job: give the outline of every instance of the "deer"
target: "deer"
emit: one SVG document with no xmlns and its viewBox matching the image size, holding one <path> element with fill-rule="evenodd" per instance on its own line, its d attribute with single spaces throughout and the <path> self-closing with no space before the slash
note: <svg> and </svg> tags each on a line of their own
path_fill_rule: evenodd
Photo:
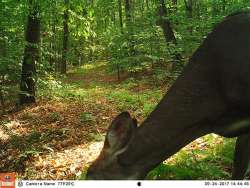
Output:
<svg viewBox="0 0 250 188">
<path fill-rule="evenodd" d="M 213 133 L 228 138 L 237 137 L 235 148 L 232 175 L 232 179 L 239 180 L 244 178 L 250 159 L 250 11 L 245 11 L 232 14 L 224 18 L 220 23 L 216 24 L 213 30 L 209 33 L 200 46 L 191 57 L 180 75 L 146 119 L 138 127 L 136 119 L 132 117 L 128 112 L 123 112 L 114 118 L 107 131 L 103 147 L 98 157 L 89 167 L 86 176 L 86 180 L 137 180 L 144 179 L 149 171 L 174 154 L 194 140 L 207 134 Z"/>
</svg>

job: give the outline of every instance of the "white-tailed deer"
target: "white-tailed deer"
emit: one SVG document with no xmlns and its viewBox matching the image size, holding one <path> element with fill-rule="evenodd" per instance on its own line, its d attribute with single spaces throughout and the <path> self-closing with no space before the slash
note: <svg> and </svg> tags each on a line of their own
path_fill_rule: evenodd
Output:
<svg viewBox="0 0 250 188">
<path fill-rule="evenodd" d="M 128 112 L 123 112 L 115 118 L 108 129 L 104 146 L 99 156 L 90 167 L 87 174 L 87 179 L 143 179 L 149 171 L 163 161 L 177 152 L 183 147 L 197 138 L 210 133 L 214 133 L 226 137 L 238 137 L 235 150 L 235 155 L 233 173 L 232 179 L 242 179 L 247 169 L 250 157 L 250 12 L 242 12 L 228 16 L 223 22 L 219 23 L 207 37 L 190 59 L 183 72 L 147 119 L 138 127 L 135 119 L 132 119 Z"/>
</svg>

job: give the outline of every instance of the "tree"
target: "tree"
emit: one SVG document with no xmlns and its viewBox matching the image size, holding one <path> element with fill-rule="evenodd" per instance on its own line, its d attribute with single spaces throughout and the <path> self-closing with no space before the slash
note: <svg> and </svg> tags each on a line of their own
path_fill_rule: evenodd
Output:
<svg viewBox="0 0 250 188">
<path fill-rule="evenodd" d="M 172 0 L 173 11 L 176 13 L 177 9 L 177 0 Z"/>
<path fill-rule="evenodd" d="M 222 12 L 224 13 L 226 9 L 226 4 L 227 4 L 226 0 L 222 0 Z"/>
<path fill-rule="evenodd" d="M 51 12 L 50 17 L 51 17 L 50 20 L 51 33 L 50 42 L 50 55 L 49 60 L 50 66 L 50 70 L 54 70 L 58 71 L 59 70 L 59 66 L 57 62 L 58 62 L 57 56 L 58 52 L 57 52 L 56 35 L 56 25 L 58 21 L 56 10 L 57 5 L 57 1 L 56 0 L 52 0 L 51 4 L 52 4 Z"/>
<path fill-rule="evenodd" d="M 191 0 L 184 0 L 186 9 L 187 15 L 188 18 L 192 18 L 193 16 L 193 1 Z"/>
<path fill-rule="evenodd" d="M 65 8 L 64 7 L 64 12 L 63 29 L 63 46 L 62 53 L 61 70 L 60 69 L 61 73 L 62 74 L 66 74 L 67 68 L 67 59 L 68 47 L 69 31 L 68 23 L 69 17 L 69 0 L 64 0 Z"/>
<path fill-rule="evenodd" d="M 170 21 L 166 18 L 167 14 L 167 10 L 164 0 L 160 0 L 160 3 L 158 7 L 158 11 L 159 17 L 158 24 L 162 27 L 164 35 L 166 42 L 171 42 L 175 44 L 176 44 L 176 40 L 173 29 L 172 29 Z"/>
<path fill-rule="evenodd" d="M 188 29 L 191 35 L 193 30 L 192 24 L 193 12 L 193 0 L 184 0 L 186 9 L 186 13 L 189 20 L 190 26 L 189 25 Z"/>
<path fill-rule="evenodd" d="M 119 21 L 120 24 L 121 34 L 123 34 L 123 24 L 122 11 L 122 1 L 120 0 L 118 0 L 118 7 Z"/>
<path fill-rule="evenodd" d="M 158 9 L 159 18 L 158 22 L 161 27 L 162 27 L 165 39 L 167 43 L 167 44 L 172 43 L 174 44 L 174 47 L 176 47 L 177 43 L 174 33 L 173 29 L 170 22 L 167 18 L 167 9 L 164 0 L 160 0 L 160 3 Z M 174 58 L 174 62 L 172 67 L 172 71 L 174 72 L 178 70 L 181 66 L 181 64 L 182 58 L 180 53 L 176 51 L 175 50 L 173 54 L 171 54 Z"/>
<path fill-rule="evenodd" d="M 118 0 L 118 8 L 119 20 L 121 35 L 125 34 L 124 33 L 123 28 L 123 23 L 122 8 L 122 1 L 120 0 Z M 116 63 L 117 71 L 117 76 L 119 82 L 120 80 L 120 66 L 118 62 Z"/>
<path fill-rule="evenodd" d="M 19 101 L 21 105 L 24 104 L 34 103 L 35 101 L 35 84 L 36 68 L 36 64 L 39 60 L 39 53 L 40 31 L 40 21 L 39 8 L 39 4 L 37 0 L 30 0 L 28 1 L 29 5 L 29 11 L 26 29 L 25 37 L 26 43 L 24 52 L 24 56 L 22 65 L 22 69 L 20 87 Z"/>
<path fill-rule="evenodd" d="M 131 1 L 132 0 L 125 0 L 125 11 L 126 21 L 127 33 L 128 41 L 129 55 L 133 55 L 132 56 L 135 54 L 133 36 L 132 20 Z"/>
</svg>

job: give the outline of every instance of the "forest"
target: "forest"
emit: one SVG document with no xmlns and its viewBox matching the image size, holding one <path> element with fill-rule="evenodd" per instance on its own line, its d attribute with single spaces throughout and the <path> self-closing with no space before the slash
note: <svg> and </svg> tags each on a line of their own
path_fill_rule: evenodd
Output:
<svg viewBox="0 0 250 188">
<path fill-rule="evenodd" d="M 250 0 L 86 0 L 82 1 L 76 0 L 0 0 L 0 143 L 0 172 L 16 172 L 19 179 L 47 179 L 52 180 L 67 179 L 76 180 L 85 179 L 87 169 L 99 154 L 101 150 L 107 129 L 113 118 L 123 111 L 127 111 L 141 123 L 146 119 L 181 73 L 190 58 L 216 24 L 232 13 L 250 10 Z M 235 138 L 225 138 L 212 133 L 197 139 L 163 162 L 148 173 L 146 179 L 151 180 L 169 179 L 173 180 L 230 179 L 232 168 Z"/>
</svg>

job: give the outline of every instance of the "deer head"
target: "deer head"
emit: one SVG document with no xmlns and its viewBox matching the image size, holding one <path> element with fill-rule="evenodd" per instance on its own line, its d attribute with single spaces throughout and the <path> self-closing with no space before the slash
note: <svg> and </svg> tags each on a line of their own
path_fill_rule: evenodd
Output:
<svg viewBox="0 0 250 188">
<path fill-rule="evenodd" d="M 136 179 L 140 178 L 140 174 L 137 173 L 135 167 L 127 166 L 119 161 L 119 155 L 126 150 L 127 146 L 135 132 L 137 128 L 137 120 L 132 118 L 128 112 L 123 112 L 117 116 L 112 122 L 108 129 L 105 139 L 104 146 L 99 156 L 93 163 L 88 170 L 87 175 L 87 179 L 91 180 L 98 179 L 123 179 L 127 176 L 127 179 Z"/>
</svg>

